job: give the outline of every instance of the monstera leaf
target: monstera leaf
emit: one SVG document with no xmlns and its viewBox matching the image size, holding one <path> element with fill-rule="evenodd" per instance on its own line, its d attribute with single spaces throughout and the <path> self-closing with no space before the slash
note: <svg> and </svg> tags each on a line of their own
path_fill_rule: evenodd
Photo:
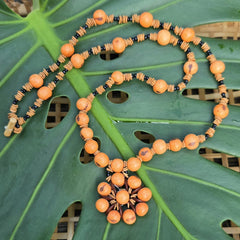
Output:
<svg viewBox="0 0 240 240">
<path fill-rule="evenodd" d="M 67 96 L 71 103 L 70 111 L 61 123 L 53 129 L 46 129 L 45 124 L 49 103 L 44 103 L 35 116 L 27 122 L 21 134 L 6 138 L 1 134 L 0 138 L 1 226 L 0 235 L 2 239 L 50 239 L 58 221 L 67 207 L 75 201 L 81 201 L 83 207 L 74 239 L 202 239 L 231 239 L 221 228 L 221 223 L 227 219 L 233 220 L 236 224 L 240 224 L 240 216 L 238 210 L 240 198 L 240 179 L 239 174 L 202 158 L 197 151 L 168 152 L 162 156 L 156 156 L 149 162 L 144 164 L 138 173 L 145 185 L 152 189 L 153 198 L 149 203 L 149 213 L 143 218 L 138 217 L 135 225 L 129 226 L 121 222 L 115 225 L 107 223 L 105 215 L 96 211 L 95 202 L 98 197 L 96 190 L 97 184 L 105 179 L 104 170 L 96 167 L 93 162 L 84 165 L 78 159 L 84 143 L 79 136 L 79 129 L 75 122 L 76 111 L 75 103 L 78 98 L 86 96 L 97 86 L 104 83 L 112 71 L 134 72 L 141 71 L 150 76 L 164 79 L 169 83 L 178 83 L 182 76 L 182 65 L 185 60 L 183 52 L 177 47 L 162 47 L 150 41 L 146 41 L 128 48 L 120 57 L 110 61 L 104 61 L 98 56 L 90 57 L 81 70 L 73 70 L 66 74 L 65 80 L 58 84 L 53 96 Z M 57 1 L 49 0 L 34 1 L 34 10 L 27 18 L 21 18 L 7 8 L 3 2 L 0 3 L 0 58 L 1 62 L 0 81 L 1 110 L 0 121 L 1 130 L 8 122 L 7 116 L 14 94 L 27 80 L 32 73 L 38 73 L 58 58 L 61 45 L 66 42 L 97 8 L 103 9 L 107 14 L 126 15 L 150 11 L 156 19 L 185 27 L 220 21 L 240 21 L 240 2 L 236 0 L 227 1 L 223 0 L 177 0 L 173 1 L 165 0 L 100 1 L 66 0 Z M 126 92 L 130 98 L 122 104 L 114 104 L 104 95 L 97 97 L 90 115 L 90 125 L 101 142 L 101 151 L 105 152 L 112 158 L 128 158 L 135 155 L 142 146 L 151 146 L 142 142 L 134 136 L 134 131 L 144 131 L 167 141 L 174 138 L 182 138 L 189 133 L 201 134 L 205 132 L 213 118 L 212 113 L 213 103 L 189 99 L 178 93 L 158 95 L 153 93 L 150 87 L 137 80 L 112 89 Z M 230 106 L 230 113 L 217 130 L 215 136 L 200 146 L 239 156 L 240 111 L 239 107 Z M 228 89 L 240 89 L 239 76 L 240 50 L 238 41 L 205 39 L 218 59 L 223 60 L 226 64 L 225 78 Z M 110 42 L 115 36 L 128 37 L 142 32 L 146 33 L 157 31 L 152 29 L 143 29 L 135 24 L 118 25 L 114 24 L 90 29 L 87 35 L 80 39 L 75 51 L 81 52 L 94 46 Z M 209 72 L 208 64 L 203 53 L 198 48 L 194 47 L 200 70 L 193 78 L 187 88 L 216 88 L 216 82 Z M 24 113 L 36 97 L 36 91 L 20 102 L 20 116 Z M 47 82 L 54 78 L 52 73 Z"/>
</svg>

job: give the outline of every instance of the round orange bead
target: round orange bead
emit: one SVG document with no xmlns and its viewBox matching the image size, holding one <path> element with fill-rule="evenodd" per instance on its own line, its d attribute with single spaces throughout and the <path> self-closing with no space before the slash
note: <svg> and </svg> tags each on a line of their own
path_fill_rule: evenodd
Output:
<svg viewBox="0 0 240 240">
<path fill-rule="evenodd" d="M 153 15 L 151 13 L 147 12 L 143 12 L 140 16 L 140 25 L 145 28 L 149 28 L 152 24 L 153 22 Z"/>
<path fill-rule="evenodd" d="M 95 164 L 99 167 L 102 168 L 106 167 L 109 163 L 109 157 L 107 156 L 108 155 L 102 152 L 99 152 L 99 153 L 95 155 L 94 160 Z"/>
<path fill-rule="evenodd" d="M 128 179 L 128 184 L 130 188 L 135 189 L 140 187 L 142 183 L 141 179 L 139 177 L 135 176 L 130 176 Z"/>
<path fill-rule="evenodd" d="M 186 74 L 192 74 L 192 75 L 196 73 L 198 70 L 198 64 L 194 61 L 188 61 L 184 64 L 183 69 Z"/>
<path fill-rule="evenodd" d="M 163 93 L 167 90 L 168 86 L 168 85 L 165 80 L 159 79 L 161 80 L 157 80 L 154 85 L 153 87 L 153 91 L 158 94 L 162 94 Z"/>
<path fill-rule="evenodd" d="M 186 42 L 190 42 L 194 39 L 195 35 L 195 33 L 193 29 L 191 28 L 186 28 L 182 31 L 181 36 L 182 40 Z"/>
<path fill-rule="evenodd" d="M 164 154 L 166 152 L 167 148 L 166 142 L 164 140 L 160 139 L 159 139 L 155 141 L 154 141 L 153 145 L 153 149 L 156 154 Z"/>
<path fill-rule="evenodd" d="M 145 202 L 149 201 L 151 199 L 152 195 L 152 193 L 150 189 L 146 187 L 143 188 L 139 190 L 137 195 L 139 199 Z"/>
<path fill-rule="evenodd" d="M 87 114 L 85 113 L 81 113 L 83 112 L 80 113 L 77 115 L 75 121 L 76 119 L 76 122 L 80 127 L 88 124 L 89 122 L 89 118 Z"/>
<path fill-rule="evenodd" d="M 79 99 L 78 99 L 76 103 L 76 107 L 81 111 L 85 111 L 87 112 L 91 109 L 92 105 L 90 101 L 86 98 L 81 98 Z"/>
<path fill-rule="evenodd" d="M 111 180 L 113 184 L 119 186 L 117 187 L 121 187 L 123 186 L 125 182 L 125 178 L 123 174 L 121 173 L 114 173 L 111 178 Z"/>
<path fill-rule="evenodd" d="M 116 85 L 118 85 L 122 84 L 124 80 L 124 76 L 122 72 L 118 71 L 114 71 L 111 76 L 111 77 L 114 81 Z"/>
<path fill-rule="evenodd" d="M 62 55 L 66 56 L 64 57 L 68 57 L 72 56 L 73 52 L 74 54 L 74 48 L 72 44 L 68 43 L 64 44 L 61 48 L 61 51 Z"/>
<path fill-rule="evenodd" d="M 87 140 L 84 147 L 87 153 L 92 154 L 94 154 L 98 149 L 98 144 L 95 140 L 91 139 L 89 140 Z"/>
<path fill-rule="evenodd" d="M 120 37 L 115 38 L 112 42 L 113 46 L 113 49 L 116 53 L 120 53 L 124 52 L 124 51 L 126 47 L 124 39 Z"/>
<path fill-rule="evenodd" d="M 43 81 L 42 77 L 41 77 L 37 74 L 32 74 L 29 78 L 29 82 L 34 88 L 38 88 L 42 86 L 43 85 Z"/>
<path fill-rule="evenodd" d="M 94 134 L 93 135 L 93 130 L 91 128 L 85 127 L 83 128 L 82 128 L 80 132 L 80 136 L 85 140 L 87 140 L 92 139 Z"/>
<path fill-rule="evenodd" d="M 218 104 L 214 107 L 213 112 L 214 115 L 223 119 L 227 117 L 229 113 L 229 107 L 228 109 L 227 105 L 223 104 Z"/>
<path fill-rule="evenodd" d="M 222 73 L 225 71 L 225 66 L 224 62 L 223 62 L 219 60 L 218 60 L 214 62 L 210 65 L 210 70 L 213 74 L 217 74 Z"/>
<path fill-rule="evenodd" d="M 108 213 L 107 217 L 107 221 L 112 224 L 116 224 L 120 221 L 121 217 L 120 213 L 116 210 L 112 210 Z"/>
<path fill-rule="evenodd" d="M 194 134 L 189 134 L 185 136 L 184 141 L 185 145 L 187 149 L 192 150 L 196 149 L 199 145 L 199 140 L 198 136 L 197 136 Z"/>
<path fill-rule="evenodd" d="M 73 63 L 73 67 L 78 69 L 82 67 L 84 63 L 84 58 L 79 54 L 74 54 L 73 56 L 72 54 L 71 61 L 72 65 Z"/>
<path fill-rule="evenodd" d="M 112 190 L 110 185 L 106 182 L 101 182 L 100 184 L 99 182 L 97 189 L 98 193 L 102 196 L 108 196 L 111 192 Z"/>
<path fill-rule="evenodd" d="M 45 86 L 41 87 L 37 92 L 37 94 L 40 99 L 45 100 L 49 99 L 52 95 L 52 90 L 49 88 Z"/>
<path fill-rule="evenodd" d="M 139 155 L 141 157 L 142 161 L 147 162 L 151 160 L 153 156 L 153 154 L 150 148 L 146 147 L 145 147 L 141 149 L 140 148 Z"/>
<path fill-rule="evenodd" d="M 102 198 L 101 198 L 97 200 L 95 204 L 96 208 L 99 212 L 103 212 L 102 213 L 107 211 L 109 207 L 109 203 L 106 199 Z"/>
<path fill-rule="evenodd" d="M 158 33 L 157 38 L 157 42 L 161 45 L 165 46 L 165 45 L 169 44 L 171 36 L 170 32 L 166 30 L 160 30 Z"/>
<path fill-rule="evenodd" d="M 116 195 L 116 200 L 119 204 L 123 205 L 128 203 L 129 201 L 129 195 L 128 191 L 127 191 L 124 189 L 120 190 L 119 190 Z"/>
<path fill-rule="evenodd" d="M 114 159 L 111 163 L 111 167 L 113 171 L 114 172 L 118 173 L 123 171 L 124 164 L 123 160 L 119 159 Z"/>
<path fill-rule="evenodd" d="M 138 216 L 142 216 L 141 217 L 146 215 L 149 209 L 148 204 L 146 203 L 139 203 L 137 204 L 135 210 L 136 208 L 136 213 Z"/>
<path fill-rule="evenodd" d="M 102 25 L 106 22 L 107 16 L 105 12 L 103 10 L 99 9 L 95 11 L 93 15 L 93 17 L 97 25 Z"/>
<path fill-rule="evenodd" d="M 132 157 L 128 159 L 127 163 L 127 167 L 130 171 L 134 172 L 139 170 L 141 166 L 141 160 L 137 158 L 133 157 Z"/>
<path fill-rule="evenodd" d="M 123 213 L 122 217 L 124 222 L 129 225 L 131 225 L 135 223 L 136 221 L 136 216 L 135 212 L 131 209 L 126 209 Z"/>
<path fill-rule="evenodd" d="M 182 147 L 182 143 L 180 139 L 174 139 L 169 142 L 169 146 L 170 150 L 175 152 L 180 151 Z"/>
</svg>

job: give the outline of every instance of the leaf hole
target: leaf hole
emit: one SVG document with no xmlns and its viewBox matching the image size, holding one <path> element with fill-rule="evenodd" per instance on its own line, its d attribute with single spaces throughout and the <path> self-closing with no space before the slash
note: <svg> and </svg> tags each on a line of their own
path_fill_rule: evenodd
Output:
<svg viewBox="0 0 240 240">
<path fill-rule="evenodd" d="M 72 239 L 79 220 L 81 214 L 82 206 L 81 202 L 77 201 L 76 201 L 67 208 L 61 217 L 57 225 L 51 238 L 51 240 L 65 240 Z"/>
<path fill-rule="evenodd" d="M 120 91 L 111 91 L 107 94 L 107 98 L 108 98 L 110 102 L 117 104 L 120 104 L 127 101 L 128 99 L 128 94 L 126 92 Z"/>
<path fill-rule="evenodd" d="M 63 96 L 61 97 L 57 97 L 52 100 L 50 104 L 47 119 L 45 125 L 46 128 L 49 129 L 56 127 L 64 118 L 67 114 L 69 112 L 70 106 L 70 102 L 69 98 Z"/>
<path fill-rule="evenodd" d="M 155 137 L 151 134 L 147 132 L 143 131 L 135 131 L 134 134 L 139 140 L 145 143 L 150 144 L 154 142 L 155 141 Z"/>
<path fill-rule="evenodd" d="M 103 60 L 108 61 L 113 60 L 119 57 L 121 54 L 119 54 L 113 51 L 107 51 L 109 52 L 104 51 L 100 54 L 100 58 Z"/>
<path fill-rule="evenodd" d="M 87 164 L 93 161 L 94 159 L 94 155 L 92 154 L 87 153 L 84 148 L 85 147 L 83 147 L 80 154 L 80 162 L 84 164 Z M 97 142 L 99 146 L 99 151 L 101 147 L 101 142 L 97 137 L 93 137 L 93 140 L 97 141 Z"/>
<path fill-rule="evenodd" d="M 228 234 L 228 235 L 234 239 L 240 239 L 240 227 L 231 220 L 230 219 L 226 219 L 228 220 L 223 221 L 221 225 L 222 228 L 224 232 Z"/>
</svg>

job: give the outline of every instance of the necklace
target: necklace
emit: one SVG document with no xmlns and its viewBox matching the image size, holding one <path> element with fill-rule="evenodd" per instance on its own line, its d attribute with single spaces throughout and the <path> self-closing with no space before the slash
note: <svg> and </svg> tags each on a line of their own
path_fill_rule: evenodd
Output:
<svg viewBox="0 0 240 240">
<path fill-rule="evenodd" d="M 22 127 L 29 118 L 35 115 L 35 110 L 42 105 L 42 102 L 50 98 L 55 87 L 58 82 L 63 80 L 65 74 L 73 68 L 80 69 L 91 55 L 96 55 L 104 51 L 113 51 L 117 53 L 123 53 L 128 46 L 132 46 L 136 42 L 142 42 L 146 40 L 156 41 L 159 45 L 164 46 L 170 44 L 174 46 L 178 46 L 185 52 L 187 60 L 183 66 L 184 76 L 181 82 L 176 85 L 167 84 L 166 80 L 160 79 L 156 79 L 140 72 L 136 73 L 123 73 L 119 71 L 113 72 L 104 85 L 100 85 L 91 93 L 87 97 L 78 99 L 76 105 L 79 111 L 76 117 L 76 122 L 80 128 L 80 134 L 85 143 L 84 147 L 86 152 L 90 154 L 94 154 L 94 161 L 97 166 L 106 170 L 106 182 L 102 182 L 98 185 L 97 190 L 101 197 L 96 202 L 96 207 L 98 211 L 106 213 L 108 222 L 115 225 L 122 218 L 125 223 L 132 224 L 136 221 L 136 215 L 141 217 L 147 214 L 148 210 L 147 202 L 151 199 L 152 193 L 150 189 L 143 186 L 140 178 L 128 172 L 135 172 L 140 169 L 142 162 L 148 162 L 157 154 L 162 155 L 168 150 L 177 152 L 184 148 L 191 150 L 196 149 L 199 145 L 210 137 L 213 137 L 216 129 L 227 116 L 229 112 L 227 105 L 226 88 L 222 74 L 226 68 L 223 62 L 216 59 L 207 43 L 196 36 L 193 29 L 174 26 L 170 23 L 164 23 L 154 19 L 151 13 L 145 12 L 140 15 L 135 14 L 130 17 L 126 16 L 120 16 L 108 15 L 102 10 L 96 10 L 91 18 L 87 19 L 85 25 L 79 28 L 74 36 L 65 44 L 61 48 L 61 53 L 56 62 L 51 65 L 38 74 L 33 74 L 29 77 L 29 81 L 19 90 L 15 96 L 8 115 L 9 121 L 4 133 L 7 138 L 13 132 L 18 134 L 22 131 Z M 107 154 L 99 151 L 97 142 L 93 139 L 94 133 L 92 129 L 88 126 L 89 122 L 88 111 L 90 111 L 95 97 L 102 94 L 114 85 L 120 85 L 124 82 L 128 82 L 134 79 L 137 79 L 150 85 L 156 94 L 161 94 L 168 92 L 180 91 L 184 89 L 198 69 L 194 54 L 189 47 L 191 42 L 195 45 L 199 45 L 209 61 L 210 71 L 214 76 L 218 84 L 218 90 L 220 94 L 220 100 L 213 110 L 214 119 L 210 128 L 206 130 L 205 134 L 197 135 L 191 133 L 185 136 L 184 140 L 176 139 L 172 139 L 167 143 L 162 139 L 158 139 L 154 141 L 151 148 L 147 147 L 140 149 L 138 155 L 130 158 L 126 161 L 119 159 L 110 160 Z M 155 29 L 162 29 L 157 32 L 146 34 L 142 34 L 124 39 L 120 37 L 114 38 L 112 42 L 96 46 L 81 53 L 74 53 L 74 46 L 78 43 L 78 38 L 84 36 L 87 29 L 94 26 L 117 22 L 121 24 L 130 22 L 134 23 L 138 23 L 145 28 L 153 27 Z M 17 117 L 18 102 L 24 97 L 26 92 L 30 92 L 34 88 L 39 88 L 37 92 L 38 97 L 23 117 Z M 59 69 L 59 66 L 65 62 L 67 58 L 71 58 L 56 75 L 54 80 L 46 86 L 43 86 L 44 80 L 49 74 Z M 177 38 L 169 32 L 171 31 L 176 35 L 182 38 Z"/>
</svg>

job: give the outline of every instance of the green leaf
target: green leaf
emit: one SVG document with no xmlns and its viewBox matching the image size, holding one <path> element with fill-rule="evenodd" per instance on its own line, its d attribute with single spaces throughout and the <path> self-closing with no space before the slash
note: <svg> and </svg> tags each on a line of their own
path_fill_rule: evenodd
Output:
<svg viewBox="0 0 240 240">
<path fill-rule="evenodd" d="M 58 221 L 67 207 L 75 201 L 81 201 L 83 206 L 79 222 L 73 239 L 147 239 L 219 239 L 231 239 L 221 228 L 221 223 L 226 219 L 230 219 L 240 226 L 240 217 L 237 210 L 240 198 L 240 181 L 239 174 L 202 158 L 197 151 L 168 152 L 162 156 L 156 156 L 148 163 L 144 163 L 138 174 L 146 186 L 150 187 L 153 193 L 153 198 L 149 203 L 149 213 L 143 218 L 138 217 L 134 226 L 128 226 L 122 222 L 115 225 L 108 224 L 105 215 L 97 212 L 95 208 L 95 202 L 98 197 L 96 190 L 97 184 L 105 178 L 103 169 L 97 168 L 93 162 L 83 165 L 78 159 L 84 143 L 79 136 L 79 130 L 74 120 L 77 113 L 75 103 L 79 96 L 85 97 L 95 88 L 106 81 L 113 70 L 120 70 L 126 72 L 141 71 L 152 77 L 165 79 L 169 83 L 177 83 L 182 76 L 182 65 L 185 59 L 178 47 L 160 47 L 155 43 L 147 41 L 130 47 L 117 59 L 110 61 L 104 61 L 98 56 L 91 56 L 81 70 L 73 70 L 67 74 L 65 80 L 58 84 L 53 96 L 67 96 L 71 102 L 70 111 L 61 123 L 53 129 L 44 129 L 49 103 L 44 103 L 35 116 L 26 123 L 22 133 L 8 139 L 0 135 L 0 173 L 1 189 L 0 193 L 1 205 L 0 235 L 2 239 L 50 239 Z M 0 75 L 0 95 L 3 102 L 0 106 L 0 127 L 7 124 L 7 116 L 14 94 L 27 80 L 32 73 L 37 73 L 57 59 L 60 47 L 91 16 L 95 9 L 102 8 L 107 14 L 128 15 L 145 11 L 151 11 L 156 19 L 185 27 L 220 21 L 240 21 L 240 2 L 236 0 L 194 0 L 157 1 L 151 0 L 115 1 L 43 0 L 34 2 L 34 11 L 27 17 L 22 19 L 0 2 L 0 60 L 2 64 Z M 152 93 L 151 88 L 136 80 L 112 88 L 124 91 L 130 96 L 127 101 L 118 105 L 111 103 L 105 95 L 95 98 L 90 117 L 90 125 L 101 142 L 101 151 L 105 152 L 112 158 L 121 157 L 126 160 L 137 153 L 142 146 L 150 146 L 141 142 L 135 137 L 134 132 L 141 130 L 168 141 L 173 138 L 182 138 L 189 133 L 203 134 L 209 126 L 212 119 L 213 103 L 189 99 L 178 93 L 158 95 Z M 240 157 L 238 140 L 240 131 L 239 107 L 230 106 L 230 113 L 217 130 L 215 136 L 204 143 L 199 147 L 206 147 Z M 217 58 L 226 61 L 226 71 L 224 75 L 228 89 L 240 89 L 239 78 L 240 49 L 238 41 L 203 39 L 208 42 Z M 135 24 L 117 25 L 113 24 L 90 29 L 87 35 L 82 38 L 76 48 L 76 52 L 81 52 L 91 47 L 109 42 L 116 36 L 127 37 L 156 30 L 143 29 Z M 198 48 L 193 47 L 200 69 L 187 88 L 217 88 L 216 83 L 208 69 L 208 63 Z M 36 97 L 36 91 L 24 99 L 19 107 L 20 115 L 25 113 Z M 47 82 L 54 78 L 52 73 Z"/>
</svg>

